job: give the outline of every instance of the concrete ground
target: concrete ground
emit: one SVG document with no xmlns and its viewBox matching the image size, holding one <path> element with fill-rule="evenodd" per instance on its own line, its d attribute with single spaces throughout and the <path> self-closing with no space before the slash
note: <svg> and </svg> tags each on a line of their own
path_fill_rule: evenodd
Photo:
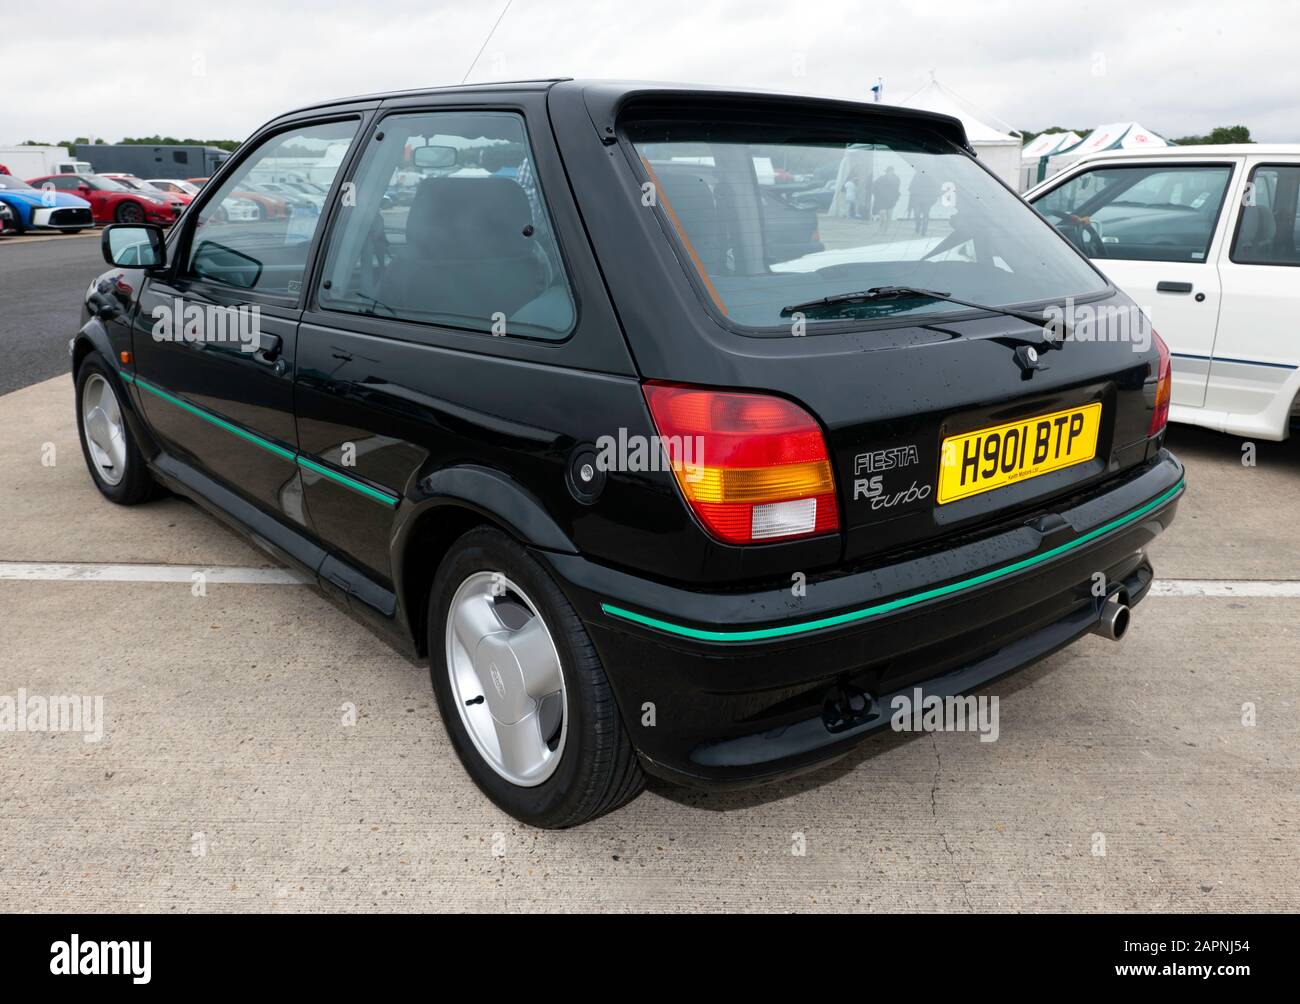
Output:
<svg viewBox="0 0 1300 1004">
<path fill-rule="evenodd" d="M 100 499 L 84 470 L 72 419 L 70 379 L 61 376 L 0 397 L 0 630 L 0 694 L 103 695 L 103 740 L 68 733 L 0 732 L 0 911 L 202 911 L 479 910 L 1268 911 L 1300 909 L 1300 706 L 1300 598 L 1155 596 L 1144 602 L 1120 647 L 1093 637 L 1000 684 L 1000 739 L 982 744 L 973 733 L 877 737 L 841 763 L 796 781 L 745 793 L 705 795 L 657 785 L 628 807 L 576 830 L 549 833 L 517 825 L 478 793 L 455 760 L 434 705 L 426 668 L 409 663 L 303 585 L 213 584 L 194 597 L 184 566 L 269 567 L 270 561 L 191 505 L 175 499 L 126 510 Z M 1187 464 L 1190 488 L 1176 525 L 1152 550 L 1161 579 L 1257 580 L 1300 580 L 1300 528 L 1294 519 L 1300 444 L 1259 444 L 1258 466 L 1243 468 L 1236 440 L 1180 427 L 1171 438 Z M 19 562 L 135 563 L 182 568 L 179 583 L 13 580 Z M 1242 724 L 1245 704 L 1254 705 L 1255 725 Z"/>
</svg>

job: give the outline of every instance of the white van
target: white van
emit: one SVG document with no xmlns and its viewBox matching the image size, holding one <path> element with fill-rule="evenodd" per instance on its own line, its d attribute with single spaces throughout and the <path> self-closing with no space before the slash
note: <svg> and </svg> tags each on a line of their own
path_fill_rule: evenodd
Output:
<svg viewBox="0 0 1300 1004">
<path fill-rule="evenodd" d="M 1300 291 L 1300 145 L 1249 144 L 1106 151 L 1087 157 L 1027 192 L 1024 197 L 1142 307 L 1173 353 L 1173 396 L 1170 419 L 1247 437 L 1281 441 L 1300 414 L 1300 334 L 1297 330 Z"/>
</svg>

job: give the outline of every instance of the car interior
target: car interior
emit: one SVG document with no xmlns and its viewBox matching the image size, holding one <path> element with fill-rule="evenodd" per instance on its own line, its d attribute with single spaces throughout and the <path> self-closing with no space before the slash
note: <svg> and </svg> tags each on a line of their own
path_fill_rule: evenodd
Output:
<svg viewBox="0 0 1300 1004">
<path fill-rule="evenodd" d="M 321 291 L 321 304 L 327 308 L 498 332 L 552 339 L 566 335 L 576 314 L 556 242 L 532 169 L 520 119 L 506 113 L 448 114 L 398 117 L 358 170 L 356 206 L 345 213 L 331 242 L 326 266 L 329 288 Z"/>
<path fill-rule="evenodd" d="M 1259 166 L 1252 174 L 1246 202 L 1243 206 L 1231 258 L 1236 262 L 1261 264 L 1300 264 L 1300 167 L 1276 166 Z"/>
<path fill-rule="evenodd" d="M 1228 165 L 1180 167 L 1139 165 L 1131 167 L 1103 167 L 1074 177 L 1036 202 L 1034 206 L 1089 257 L 1178 262 L 1204 261 L 1232 171 Z"/>
</svg>

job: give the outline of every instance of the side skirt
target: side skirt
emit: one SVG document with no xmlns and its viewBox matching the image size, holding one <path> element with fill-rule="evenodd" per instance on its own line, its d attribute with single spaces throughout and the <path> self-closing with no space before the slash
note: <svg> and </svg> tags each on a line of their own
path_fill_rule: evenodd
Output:
<svg viewBox="0 0 1300 1004">
<path fill-rule="evenodd" d="M 422 664 L 407 621 L 394 593 L 380 586 L 341 557 L 328 551 L 306 535 L 273 518 L 198 469 L 162 450 L 148 464 L 156 477 L 172 491 L 190 500 L 281 563 L 290 566 L 311 579 L 319 593 L 413 662 Z"/>
</svg>

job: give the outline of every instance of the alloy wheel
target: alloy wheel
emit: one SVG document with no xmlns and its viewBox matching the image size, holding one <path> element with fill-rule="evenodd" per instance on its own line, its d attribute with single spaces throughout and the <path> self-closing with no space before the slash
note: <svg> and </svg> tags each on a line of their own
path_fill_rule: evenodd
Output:
<svg viewBox="0 0 1300 1004">
<path fill-rule="evenodd" d="M 567 695 L 557 647 L 537 607 L 518 586 L 501 572 L 481 571 L 468 576 L 457 589 L 449 606 L 445 636 L 446 660 L 452 694 L 464 726 L 479 754 L 498 775 L 514 784 L 526 787 L 538 786 L 553 774 L 563 753 L 567 729 Z"/>
</svg>

